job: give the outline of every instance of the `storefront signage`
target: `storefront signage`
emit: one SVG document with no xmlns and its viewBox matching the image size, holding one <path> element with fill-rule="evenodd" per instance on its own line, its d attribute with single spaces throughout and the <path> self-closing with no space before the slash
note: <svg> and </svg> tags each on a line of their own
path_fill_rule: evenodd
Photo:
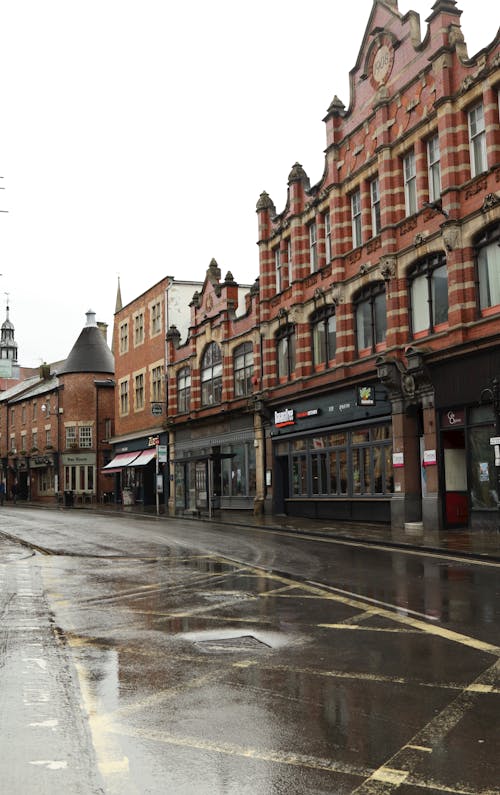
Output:
<svg viewBox="0 0 500 795">
<path fill-rule="evenodd" d="M 357 388 L 357 406 L 375 406 L 375 388 L 372 386 L 361 386 Z"/>
<path fill-rule="evenodd" d="M 319 409 L 309 409 L 311 410 L 301 411 L 296 413 L 296 418 L 299 419 L 305 418 L 307 417 L 316 416 L 320 413 Z"/>
<path fill-rule="evenodd" d="M 152 415 L 157 416 L 159 416 L 163 414 L 163 407 L 161 403 L 152 403 L 151 406 L 151 411 Z"/>
<path fill-rule="evenodd" d="M 423 456 L 423 465 L 424 467 L 436 464 L 437 460 L 436 454 L 436 450 L 425 450 Z"/>
<path fill-rule="evenodd" d="M 465 414 L 464 410 L 458 410 L 450 410 L 443 412 L 442 417 L 442 423 L 443 427 L 452 427 L 463 426 L 465 421 Z"/>
<path fill-rule="evenodd" d="M 393 464 L 393 468 L 399 468 L 404 466 L 404 453 L 402 452 L 394 452 L 392 458 Z"/>
<path fill-rule="evenodd" d="M 166 463 L 167 461 L 167 445 L 158 445 L 158 462 L 161 463 Z"/>
<path fill-rule="evenodd" d="M 160 441 L 160 437 L 158 436 L 152 436 L 148 437 L 148 447 L 153 447 L 159 445 Z"/>
<path fill-rule="evenodd" d="M 295 417 L 293 409 L 286 409 L 281 411 L 275 411 L 274 418 L 274 423 L 277 428 L 283 427 L 295 424 Z"/>
<path fill-rule="evenodd" d="M 500 437 L 491 437 L 490 440 L 490 444 L 491 446 L 500 445 Z"/>
</svg>

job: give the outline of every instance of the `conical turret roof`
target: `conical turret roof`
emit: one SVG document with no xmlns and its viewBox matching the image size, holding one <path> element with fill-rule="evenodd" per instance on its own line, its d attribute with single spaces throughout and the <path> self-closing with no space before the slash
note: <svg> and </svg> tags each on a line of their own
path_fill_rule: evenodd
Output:
<svg viewBox="0 0 500 795">
<path fill-rule="evenodd" d="M 114 374 L 115 368 L 113 355 L 106 342 L 102 332 L 97 326 L 94 312 L 90 310 L 86 313 L 87 321 L 72 349 L 68 357 L 57 374 L 82 373 L 88 372 Z"/>
</svg>

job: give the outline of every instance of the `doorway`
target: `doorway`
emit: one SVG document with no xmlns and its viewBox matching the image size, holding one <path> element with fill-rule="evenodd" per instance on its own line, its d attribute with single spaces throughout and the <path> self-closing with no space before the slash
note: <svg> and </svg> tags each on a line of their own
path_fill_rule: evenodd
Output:
<svg viewBox="0 0 500 795">
<path fill-rule="evenodd" d="M 469 504 L 467 482 L 467 466 L 465 436 L 465 429 L 444 430 L 442 434 L 442 443 L 444 467 L 444 482 L 445 502 L 444 506 L 445 516 L 445 526 L 449 528 L 458 527 L 467 527 L 469 520 Z"/>
</svg>

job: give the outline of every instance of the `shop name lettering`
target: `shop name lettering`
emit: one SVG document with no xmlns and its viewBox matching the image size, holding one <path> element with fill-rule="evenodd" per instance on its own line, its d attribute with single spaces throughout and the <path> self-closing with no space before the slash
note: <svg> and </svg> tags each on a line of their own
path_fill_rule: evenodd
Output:
<svg viewBox="0 0 500 795">
<path fill-rule="evenodd" d="M 303 419 L 309 417 L 316 416 L 320 413 L 319 409 L 312 409 L 296 412 L 290 409 L 279 411 L 275 411 L 274 418 L 275 427 L 282 427 L 295 424 L 295 419 Z"/>
<path fill-rule="evenodd" d="M 329 412 L 334 412 L 338 410 L 341 413 L 352 408 L 352 406 L 351 402 L 344 402 L 346 403 L 341 403 L 337 406 L 329 406 L 328 409 Z"/>
</svg>

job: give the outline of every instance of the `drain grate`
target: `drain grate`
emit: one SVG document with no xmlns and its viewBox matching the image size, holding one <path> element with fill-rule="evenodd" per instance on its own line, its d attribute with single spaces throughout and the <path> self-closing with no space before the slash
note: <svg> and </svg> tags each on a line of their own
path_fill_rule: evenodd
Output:
<svg viewBox="0 0 500 795">
<path fill-rule="evenodd" d="M 250 635 L 230 638 L 223 638 L 198 641 L 194 645 L 205 653 L 220 653 L 256 651 L 272 648 L 269 645 Z"/>
</svg>

